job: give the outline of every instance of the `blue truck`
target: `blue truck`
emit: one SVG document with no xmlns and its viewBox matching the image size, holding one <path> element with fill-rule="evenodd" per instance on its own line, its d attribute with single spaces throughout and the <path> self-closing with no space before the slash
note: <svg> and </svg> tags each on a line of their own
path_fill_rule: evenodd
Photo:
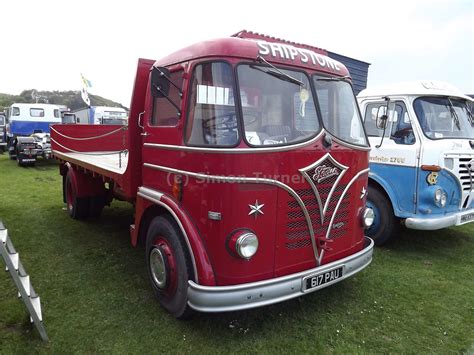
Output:
<svg viewBox="0 0 474 355">
<path fill-rule="evenodd" d="M 50 124 L 61 124 L 61 116 L 60 107 L 56 105 L 48 104 L 15 103 L 6 109 L 6 140 L 8 152 L 11 159 L 16 159 L 20 166 L 30 165 L 34 165 L 38 157 L 42 157 L 46 159 L 52 158 L 50 142 Z"/>
</svg>

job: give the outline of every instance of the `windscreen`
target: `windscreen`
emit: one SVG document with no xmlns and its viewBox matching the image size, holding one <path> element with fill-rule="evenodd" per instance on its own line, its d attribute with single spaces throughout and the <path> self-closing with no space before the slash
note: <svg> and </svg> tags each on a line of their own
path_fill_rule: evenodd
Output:
<svg viewBox="0 0 474 355">
<path fill-rule="evenodd" d="M 343 80 L 334 80 L 331 78 L 325 78 L 318 76 L 314 76 L 313 81 L 315 86 L 318 103 L 321 111 L 323 123 L 327 130 L 336 137 L 348 143 L 364 146 L 368 145 L 364 131 L 362 122 L 355 98 L 350 84 Z"/>
<path fill-rule="evenodd" d="M 285 145 L 307 140 L 315 136 L 321 130 L 317 115 L 309 80 L 305 73 L 291 70 L 275 69 L 262 65 L 239 65 L 237 71 L 238 75 L 239 91 L 243 115 L 243 120 L 246 142 L 253 146 Z"/>
<path fill-rule="evenodd" d="M 465 100 L 445 97 L 422 97 L 414 100 L 414 109 L 424 134 L 431 139 L 447 139 L 449 138 L 474 139 L 474 122 L 472 114 L 469 109 Z"/>
</svg>

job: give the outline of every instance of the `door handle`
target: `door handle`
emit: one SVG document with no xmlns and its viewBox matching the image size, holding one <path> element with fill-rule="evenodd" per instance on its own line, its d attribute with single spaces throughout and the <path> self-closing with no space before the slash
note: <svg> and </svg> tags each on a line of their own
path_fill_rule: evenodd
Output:
<svg viewBox="0 0 474 355">
<path fill-rule="evenodd" d="M 138 119 L 138 126 L 142 129 L 144 129 L 144 127 L 141 123 L 141 120 L 145 112 L 146 111 L 144 111 L 140 113 Z"/>
</svg>

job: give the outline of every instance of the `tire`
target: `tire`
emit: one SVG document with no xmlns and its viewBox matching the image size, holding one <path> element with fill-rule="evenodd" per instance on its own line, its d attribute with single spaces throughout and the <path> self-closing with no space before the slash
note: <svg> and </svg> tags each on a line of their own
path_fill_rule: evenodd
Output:
<svg viewBox="0 0 474 355">
<path fill-rule="evenodd" d="M 173 220 L 168 216 L 158 216 L 153 219 L 150 224 L 147 232 L 146 247 L 146 260 L 148 273 L 153 290 L 162 307 L 178 319 L 186 319 L 193 313 L 187 303 L 187 295 L 188 281 L 191 277 L 192 273 L 191 265 L 187 250 L 180 231 Z"/>
<path fill-rule="evenodd" d="M 390 202 L 381 191 L 369 185 L 368 191 L 367 206 L 373 209 L 375 217 L 372 226 L 366 230 L 366 234 L 374 240 L 375 245 L 380 246 L 385 244 L 395 236 L 398 229 L 397 219 L 393 213 L 393 209 Z"/>
<path fill-rule="evenodd" d="M 89 198 L 86 197 L 82 198 L 77 197 L 77 193 L 75 190 L 71 180 L 70 174 L 68 173 L 65 180 L 65 193 L 67 209 L 69 216 L 74 219 L 81 220 L 88 218 L 89 213 Z"/>
</svg>

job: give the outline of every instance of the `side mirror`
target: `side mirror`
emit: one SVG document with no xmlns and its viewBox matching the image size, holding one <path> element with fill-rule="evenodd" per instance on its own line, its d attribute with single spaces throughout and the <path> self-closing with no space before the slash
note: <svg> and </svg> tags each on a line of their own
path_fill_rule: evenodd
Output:
<svg viewBox="0 0 474 355">
<path fill-rule="evenodd" d="M 170 76 L 170 72 L 167 68 L 163 67 L 157 67 L 153 66 L 151 76 L 151 93 L 152 97 L 156 98 L 163 97 L 167 97 L 169 93 L 170 86 L 170 82 L 169 78 Z"/>
<path fill-rule="evenodd" d="M 387 125 L 388 119 L 387 111 L 387 107 L 385 106 L 380 106 L 378 109 L 377 113 L 376 122 L 376 127 L 379 129 L 385 129 Z"/>
</svg>

